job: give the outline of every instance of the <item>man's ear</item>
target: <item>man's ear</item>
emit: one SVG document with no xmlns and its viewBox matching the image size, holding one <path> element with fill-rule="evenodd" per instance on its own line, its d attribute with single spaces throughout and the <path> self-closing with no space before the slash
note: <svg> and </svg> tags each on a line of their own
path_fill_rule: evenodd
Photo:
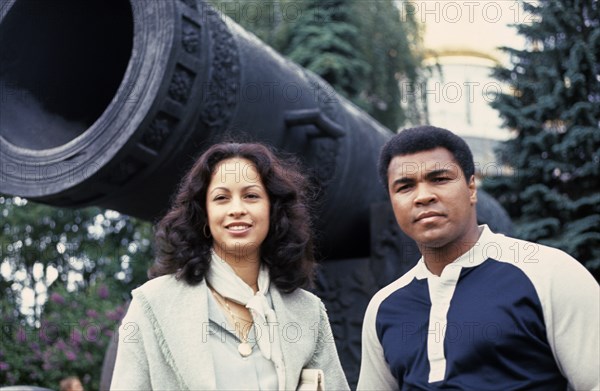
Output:
<svg viewBox="0 0 600 391">
<path fill-rule="evenodd" d="M 468 185 L 470 195 L 470 199 L 471 205 L 475 205 L 477 202 L 477 190 L 475 181 L 475 177 L 473 174 L 470 178 Z"/>
</svg>

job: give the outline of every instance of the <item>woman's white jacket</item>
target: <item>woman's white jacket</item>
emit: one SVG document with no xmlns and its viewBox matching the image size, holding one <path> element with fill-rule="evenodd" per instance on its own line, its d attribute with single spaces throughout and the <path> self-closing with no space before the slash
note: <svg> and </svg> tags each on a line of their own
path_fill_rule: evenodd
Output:
<svg viewBox="0 0 600 391">
<path fill-rule="evenodd" d="M 209 350 L 208 288 L 204 281 L 194 287 L 167 275 L 151 280 L 132 292 L 133 298 L 119 330 L 118 349 L 111 386 L 111 390 L 216 390 L 214 366 L 228 363 L 215 363 Z M 277 315 L 279 333 L 289 331 L 290 336 L 280 338 L 285 369 L 279 390 L 296 390 L 302 368 L 319 368 L 325 372 L 325 388 L 333 390 L 349 390 L 348 385 L 340 364 L 325 308 L 319 298 L 300 288 L 289 294 L 283 294 L 273 286 L 270 291 L 273 307 Z"/>
</svg>

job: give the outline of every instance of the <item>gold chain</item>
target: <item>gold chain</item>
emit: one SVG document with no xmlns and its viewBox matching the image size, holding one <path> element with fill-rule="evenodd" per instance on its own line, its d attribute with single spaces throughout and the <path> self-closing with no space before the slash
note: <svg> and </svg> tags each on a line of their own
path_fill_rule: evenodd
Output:
<svg viewBox="0 0 600 391">
<path fill-rule="evenodd" d="M 226 298 L 218 293 L 214 288 L 211 288 L 211 291 L 217 302 L 223 306 L 227 311 L 232 319 L 235 327 L 236 319 L 244 321 L 248 323 L 253 323 L 253 321 L 242 317 L 240 317 L 234 314 Z M 243 336 L 243 327 L 239 330 L 240 338 L 243 342 L 247 342 L 247 336 Z"/>
<path fill-rule="evenodd" d="M 212 293 L 218 303 L 227 310 L 233 322 L 234 326 L 239 334 L 239 338 L 241 342 L 238 346 L 238 351 L 242 357 L 246 358 L 252 353 L 253 349 L 256 346 L 257 342 L 256 340 L 252 346 L 248 342 L 248 335 L 243 335 L 244 326 L 238 330 L 236 318 L 244 321 L 252 325 L 253 321 L 235 315 L 232 310 L 227 299 L 221 295 L 213 288 L 209 286 Z M 250 331 L 248 328 L 248 332 Z"/>
</svg>

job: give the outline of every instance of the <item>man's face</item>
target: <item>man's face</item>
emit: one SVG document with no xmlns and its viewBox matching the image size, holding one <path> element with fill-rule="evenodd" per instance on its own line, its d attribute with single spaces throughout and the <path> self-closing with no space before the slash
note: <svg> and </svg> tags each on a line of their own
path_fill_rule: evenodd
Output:
<svg viewBox="0 0 600 391">
<path fill-rule="evenodd" d="M 438 248 L 455 245 L 462 245 L 467 232 L 476 224 L 475 205 L 477 201 L 475 182 L 472 176 L 467 184 L 462 170 L 448 150 L 442 147 L 412 154 L 393 157 L 388 167 L 388 190 L 396 219 L 401 229 L 422 248 Z"/>
</svg>

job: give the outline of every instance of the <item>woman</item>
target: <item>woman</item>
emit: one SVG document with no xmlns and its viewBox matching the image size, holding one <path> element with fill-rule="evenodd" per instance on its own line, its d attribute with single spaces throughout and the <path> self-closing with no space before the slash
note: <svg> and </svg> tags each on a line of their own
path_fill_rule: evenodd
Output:
<svg viewBox="0 0 600 391">
<path fill-rule="evenodd" d="M 312 282 L 315 264 L 312 249 L 312 235 L 305 191 L 307 183 L 294 164 L 277 158 L 268 148 L 260 144 L 223 143 L 212 146 L 199 158 L 184 178 L 170 210 L 157 226 L 156 235 L 157 258 L 149 273 L 151 280 L 132 292 L 133 298 L 120 330 L 118 350 L 111 390 L 184 390 L 229 389 L 293 390 L 297 388 L 302 368 L 315 368 L 324 370 L 326 387 L 337 390 L 349 389 L 340 364 L 325 309 L 319 298 L 300 288 Z"/>
</svg>

